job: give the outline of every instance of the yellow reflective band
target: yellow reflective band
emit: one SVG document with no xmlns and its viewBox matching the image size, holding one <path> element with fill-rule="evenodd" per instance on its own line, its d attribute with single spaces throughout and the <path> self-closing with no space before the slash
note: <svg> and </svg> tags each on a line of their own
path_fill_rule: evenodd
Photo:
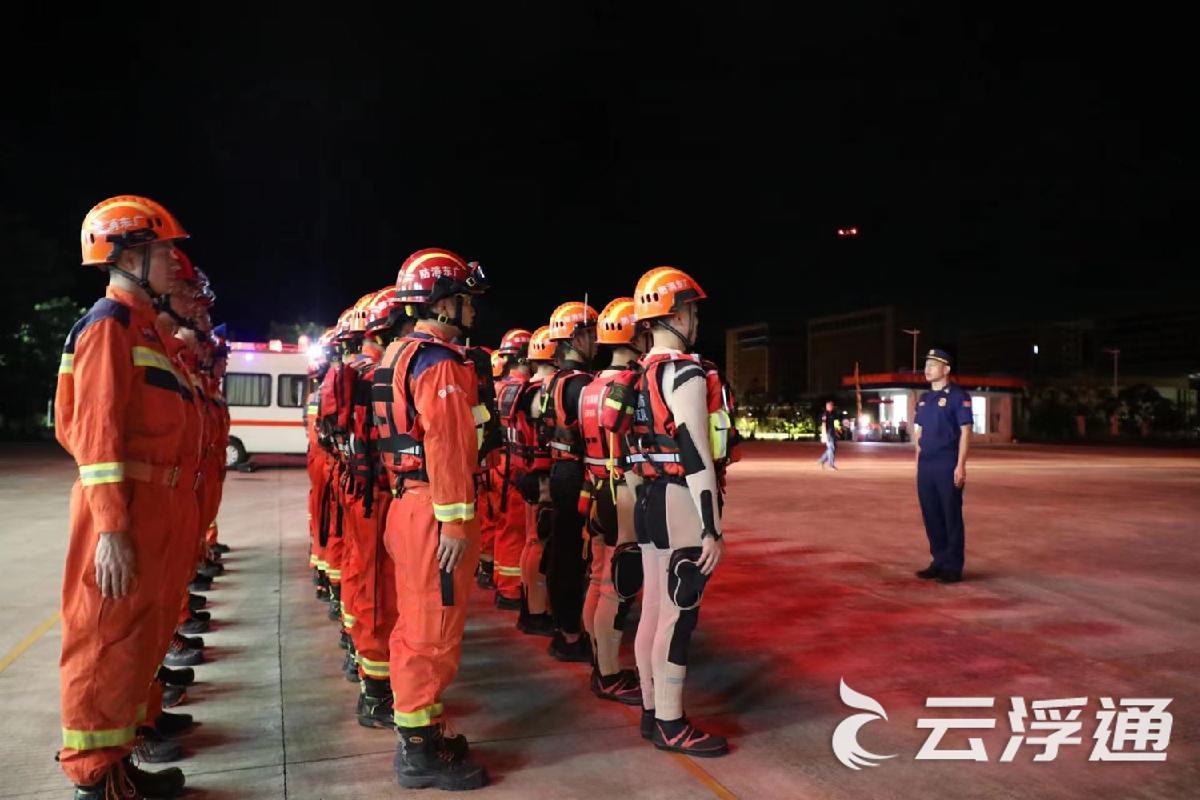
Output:
<svg viewBox="0 0 1200 800">
<path fill-rule="evenodd" d="M 468 521 L 474 519 L 474 503 L 435 504 L 433 506 L 436 520 L 442 522 L 449 522 Z"/>
<path fill-rule="evenodd" d="M 326 562 L 322 560 L 317 560 L 317 565 L 322 572 L 327 572 L 328 566 Z"/>
<path fill-rule="evenodd" d="M 348 616 L 343 616 L 343 626 L 347 631 L 355 627 L 356 619 Z"/>
<path fill-rule="evenodd" d="M 62 732 L 63 748 L 72 750 L 83 751 L 122 746 L 131 743 L 135 738 L 137 724 L 125 728 L 91 731 L 74 730 L 63 728 Z M 141 709 L 143 719 L 145 711 L 144 705 Z"/>
<path fill-rule="evenodd" d="M 174 364 L 164 354 L 150 348 L 135 345 L 132 349 L 133 366 L 158 368 L 171 373 L 181 385 L 185 386 L 189 384 L 176 370 Z"/>
<path fill-rule="evenodd" d="M 605 399 L 604 404 L 612 408 L 619 410 L 623 408 L 623 404 L 620 402 L 610 397 Z"/>
<path fill-rule="evenodd" d="M 311 415 L 316 415 L 319 410 L 319 406 L 315 405 L 307 405 L 307 413 Z"/>
<path fill-rule="evenodd" d="M 406 727 L 419 727 L 428 726 L 442 716 L 444 709 L 442 703 L 436 703 L 414 712 L 402 712 L 398 710 L 394 711 L 394 721 L 397 726 Z"/>
<path fill-rule="evenodd" d="M 520 566 L 514 567 L 501 566 L 497 564 L 494 566 L 494 570 L 500 575 L 512 577 L 521 577 L 521 570 Z"/>
<path fill-rule="evenodd" d="M 315 555 L 311 555 L 309 560 L 310 566 L 314 566 L 319 565 L 319 561 Z"/>
<path fill-rule="evenodd" d="M 79 466 L 80 479 L 82 486 L 90 486 L 102 484 L 119 483 L 124 480 L 124 462 L 104 462 L 95 464 Z"/>
<path fill-rule="evenodd" d="M 377 679 L 385 679 L 390 677 L 388 662 L 379 662 L 370 660 L 360 656 L 358 662 L 365 674 L 370 677 Z"/>
<path fill-rule="evenodd" d="M 480 425 L 490 421 L 491 417 L 490 413 L 485 405 L 480 404 L 472 407 L 471 411 L 476 424 Z"/>
<path fill-rule="evenodd" d="M 328 576 L 331 580 L 341 580 L 342 574 L 340 570 L 335 570 L 326 568 L 326 572 Z"/>
<path fill-rule="evenodd" d="M 61 357 L 59 370 L 59 374 L 73 374 L 73 367 L 74 355 L 64 353 Z"/>
</svg>

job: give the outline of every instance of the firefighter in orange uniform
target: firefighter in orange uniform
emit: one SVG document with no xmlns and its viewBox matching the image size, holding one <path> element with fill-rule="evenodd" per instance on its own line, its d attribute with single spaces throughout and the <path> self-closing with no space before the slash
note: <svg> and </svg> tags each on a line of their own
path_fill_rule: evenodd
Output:
<svg viewBox="0 0 1200 800">
<path fill-rule="evenodd" d="M 637 321 L 652 335 L 653 345 L 640 362 L 642 368 L 630 440 L 634 450 L 626 460 L 643 481 L 636 489 L 635 519 L 638 540 L 642 550 L 644 589 L 635 653 L 642 686 L 643 704 L 642 735 L 660 749 L 707 758 L 728 753 L 726 738 L 704 732 L 689 722 L 683 710 L 683 690 L 691 638 L 696 627 L 705 586 L 722 558 L 720 483 L 716 463 L 725 461 L 730 423 L 728 409 L 712 406 L 710 387 L 716 377 L 699 357 L 687 354 L 695 342 L 698 329 L 698 302 L 707 296 L 689 275 L 672 267 L 658 267 L 641 276 L 634 294 Z"/>
<path fill-rule="evenodd" d="M 99 800 L 106 797 L 174 796 L 183 790 L 184 777 L 178 769 L 149 774 L 132 765 L 129 758 L 138 725 L 144 720 L 146 692 L 158 666 L 157 640 L 163 613 L 175 613 L 162 607 L 167 549 L 178 532 L 168 510 L 193 488 L 180 475 L 187 416 L 185 391 L 155 322 L 179 269 L 173 243 L 188 236 L 172 214 L 152 199 L 121 195 L 100 203 L 86 215 L 81 232 L 83 265 L 103 267 L 110 277 L 106 294 L 73 328 L 64 347 L 55 404 L 56 437 L 78 464 L 79 476 L 70 495 L 70 528 L 62 595 L 62 648 L 60 662 L 63 747 L 58 756 L 63 770 L 76 786 L 76 800 Z"/>
<path fill-rule="evenodd" d="M 513 468 L 513 461 L 505 425 L 505 447 L 497 452 L 490 474 L 491 502 L 496 517 L 495 551 L 495 606 L 503 610 L 520 610 L 522 606 L 521 585 L 521 561 L 526 539 L 525 524 L 525 506 L 516 485 L 517 477 Z M 499 410 L 501 399 L 507 392 L 509 397 L 515 399 L 529 379 L 528 347 L 531 333 L 524 329 L 512 329 L 503 336 L 499 347 L 493 357 L 493 374 L 495 378 L 496 416 L 502 420 L 504 416 Z"/>
<path fill-rule="evenodd" d="M 549 338 L 549 326 L 542 326 L 531 334 L 527 355 L 534 373 L 525 382 L 505 384 L 498 398 L 498 413 L 506 434 L 506 458 L 510 460 L 513 479 L 523 500 L 525 541 L 521 557 L 522 606 L 516 627 L 525 634 L 553 637 L 555 629 L 553 617 L 549 612 L 548 592 L 543 564 L 545 543 L 550 537 L 552 510 L 549 491 L 549 472 L 551 464 L 547 432 L 535 415 L 536 400 L 547 380 L 554 374 L 556 343 Z"/>
<path fill-rule="evenodd" d="M 553 507 L 552 527 L 546 560 L 547 586 L 557 630 L 548 648 L 549 654 L 561 661 L 589 663 L 592 659 L 592 650 L 587 636 L 582 633 L 582 608 L 585 591 L 586 551 L 587 543 L 584 537 L 584 518 L 579 509 L 581 492 L 584 488 L 583 449 L 578 423 L 579 398 L 584 387 L 593 380 L 590 371 L 596 348 L 596 311 L 586 304 L 576 301 L 561 304 L 550 316 L 550 338 L 557 343 L 556 358 L 558 369 L 548 381 L 535 404 L 539 417 L 549 433 L 552 462 L 549 479 L 549 491 Z"/>
<path fill-rule="evenodd" d="M 310 358 L 308 373 L 311 387 L 305 414 L 305 423 L 308 434 L 307 465 L 310 482 L 308 501 L 308 518 L 310 542 L 309 564 L 313 571 L 313 585 L 317 587 L 316 596 L 319 601 L 329 602 L 327 570 L 324 558 L 324 520 L 327 514 L 327 493 L 330 470 L 329 455 L 325 445 L 325 438 L 320 425 L 320 390 L 331 361 L 332 340 L 335 329 L 330 327 L 318 339 L 315 357 Z"/>
<path fill-rule="evenodd" d="M 373 291 L 363 296 L 352 306 L 348 319 L 348 330 L 344 340 L 342 379 L 338 386 L 338 405 L 345 410 L 344 423 L 343 475 L 340 482 L 342 510 L 341 541 L 341 593 L 335 616 L 341 625 L 339 645 L 348 651 L 342 666 L 347 681 L 360 683 L 357 648 L 354 632 L 357 619 L 349 609 L 357 604 L 364 568 L 357 550 L 359 537 L 370 523 L 366 518 L 372 506 L 366 501 L 368 463 L 364 428 L 369 422 L 369 403 L 356 407 L 356 396 L 370 388 L 361 381 L 361 371 L 372 364 L 371 354 L 364 351 L 367 316 L 377 293 Z M 331 619 L 335 618 L 331 605 Z"/>
<path fill-rule="evenodd" d="M 479 524 L 475 511 L 475 480 L 487 411 L 477 402 L 478 375 L 465 350 L 452 342 L 468 331 L 474 319 L 473 297 L 486 289 L 483 272 L 448 250 L 433 248 L 416 252 L 403 263 L 397 278 L 397 297 L 418 320 L 412 334 L 389 345 L 375 376 L 390 380 L 391 398 L 378 395 L 375 411 L 381 449 L 391 453 L 395 497 L 388 510 L 384 543 L 395 565 L 399 615 L 390 639 L 390 668 L 398 742 L 395 765 L 398 782 L 404 788 L 474 789 L 486 784 L 486 771 L 471 760 L 465 736 L 445 736 L 442 695 L 458 670 L 470 586 L 479 550 Z"/>
<path fill-rule="evenodd" d="M 352 394 L 352 427 L 351 470 L 355 488 L 354 499 L 348 510 L 349 565 L 343 572 L 343 597 L 346 624 L 357 652 L 357 671 L 361 688 L 356 709 L 357 719 L 362 726 L 393 729 L 394 723 L 389 661 L 390 655 L 389 640 L 397 617 L 394 564 L 383 545 L 384 526 L 392 497 L 387 472 L 381 460 L 373 414 L 373 387 L 385 342 L 411 325 L 391 286 L 372 295 L 362 319 L 364 337 L 358 358 L 350 363 L 357 373 Z"/>
<path fill-rule="evenodd" d="M 633 517 L 634 495 L 625 478 L 626 438 L 602 427 L 611 406 L 619 405 L 619 391 L 633 386 L 637 378 L 636 360 L 644 349 L 644 335 L 638 337 L 633 298 L 619 298 L 606 305 L 598 316 L 597 343 L 612 353 L 609 367 L 598 372 L 595 380 L 583 389 L 580 400 L 579 423 L 584 445 L 585 486 L 591 499 L 586 516 L 591 540 L 590 581 L 583 611 L 584 626 L 593 642 L 594 654 L 591 687 L 596 696 L 630 705 L 641 705 L 641 688 L 636 671 L 620 667 L 619 650 L 630 605 L 641 587 L 641 554 L 637 544 Z M 614 585 L 613 561 L 617 560 L 622 586 Z"/>
</svg>

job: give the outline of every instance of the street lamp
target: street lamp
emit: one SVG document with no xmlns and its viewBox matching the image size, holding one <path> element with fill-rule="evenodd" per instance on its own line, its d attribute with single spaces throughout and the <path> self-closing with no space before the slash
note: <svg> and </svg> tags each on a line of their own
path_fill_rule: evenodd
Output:
<svg viewBox="0 0 1200 800">
<path fill-rule="evenodd" d="M 921 331 L 918 329 L 902 329 L 903 333 L 911 335 L 913 337 L 912 348 L 912 368 L 911 370 L 914 374 L 916 371 L 915 367 L 916 361 L 917 338 Z"/>
<path fill-rule="evenodd" d="M 1119 348 L 1105 348 L 1105 352 L 1111 354 L 1113 357 L 1113 394 L 1115 398 L 1118 393 L 1118 366 L 1120 350 Z"/>
</svg>

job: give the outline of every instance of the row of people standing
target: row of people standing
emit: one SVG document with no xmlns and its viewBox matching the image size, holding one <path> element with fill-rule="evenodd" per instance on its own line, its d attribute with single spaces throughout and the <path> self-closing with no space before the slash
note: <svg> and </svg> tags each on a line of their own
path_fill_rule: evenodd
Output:
<svg viewBox="0 0 1200 800">
<path fill-rule="evenodd" d="M 216 518 L 222 495 L 229 417 L 221 386 L 227 353 L 223 338 L 213 329 L 210 310 L 216 298 L 206 275 L 194 266 L 179 244 L 189 236 L 175 217 L 157 201 L 137 196 L 117 196 L 99 203 L 85 216 L 81 233 L 82 263 L 107 273 L 107 292 L 70 330 L 61 358 L 55 404 L 55 433 L 60 444 L 74 457 L 79 472 L 70 496 L 70 529 L 62 592 L 61 708 L 63 745 L 57 756 L 78 800 L 178 796 L 186 781 L 179 767 L 151 773 L 134 764 L 173 761 L 183 754 L 177 737 L 192 727 L 192 716 L 163 710 L 183 704 L 196 666 L 204 661 L 202 634 L 210 624 L 203 593 L 223 570 L 220 557 L 229 550 L 217 540 Z"/>
<path fill-rule="evenodd" d="M 364 296 L 321 339 L 325 357 L 313 365 L 314 390 L 308 403 L 311 563 L 318 594 L 339 624 L 347 677 L 362 685 L 356 711 L 360 724 L 397 730 L 396 774 L 403 788 L 476 789 L 488 780 L 463 736 L 447 733 L 443 695 L 458 669 L 471 580 L 494 590 L 497 609 L 519 612 L 516 627 L 526 634 L 550 636 L 550 656 L 591 665 L 591 689 L 598 697 L 642 707 L 642 734 L 659 748 L 703 756 L 727 753 L 728 742 L 689 723 L 683 709 L 683 683 L 704 586 L 722 557 L 721 518 L 726 468 L 733 460 L 732 396 L 713 364 L 689 353 L 695 342 L 704 292 L 690 276 L 669 266 L 650 270 L 639 280 L 633 297 L 616 299 L 599 313 L 581 301 L 561 304 L 539 330 L 510 329 L 496 350 L 465 346 L 475 320 L 474 299 L 489 287 L 481 266 L 434 247 L 414 253 L 402 264 L 395 284 Z M 637 670 L 622 666 L 620 648 L 632 602 L 642 598 L 634 651 Z"/>
</svg>

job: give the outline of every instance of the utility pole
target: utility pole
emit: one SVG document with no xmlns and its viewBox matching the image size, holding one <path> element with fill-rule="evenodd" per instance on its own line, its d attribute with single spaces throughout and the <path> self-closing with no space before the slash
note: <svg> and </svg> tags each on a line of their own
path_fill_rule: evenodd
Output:
<svg viewBox="0 0 1200 800">
<path fill-rule="evenodd" d="M 1105 352 L 1111 354 L 1113 357 L 1113 392 L 1114 398 L 1118 395 L 1118 366 L 1120 350 L 1119 348 L 1105 348 Z"/>
<path fill-rule="evenodd" d="M 921 332 L 919 329 L 902 329 L 903 333 L 911 335 L 913 337 L 912 348 L 912 367 L 911 371 L 915 374 L 916 370 L 915 366 L 916 364 L 917 338 Z"/>
</svg>

